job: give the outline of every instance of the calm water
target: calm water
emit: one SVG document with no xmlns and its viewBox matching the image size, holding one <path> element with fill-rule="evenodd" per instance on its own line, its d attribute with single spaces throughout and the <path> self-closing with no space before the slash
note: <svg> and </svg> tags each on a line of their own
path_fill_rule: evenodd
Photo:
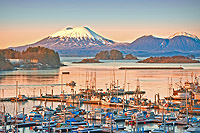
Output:
<svg viewBox="0 0 200 133">
<path fill-rule="evenodd" d="M 153 100 L 155 93 L 160 93 L 161 97 L 163 97 L 169 94 L 168 87 L 168 77 L 172 79 L 174 89 L 178 87 L 174 84 L 180 81 L 181 77 L 183 82 L 186 80 L 191 80 L 191 74 L 192 72 L 199 77 L 200 75 L 200 63 L 196 63 L 190 64 L 191 63 L 181 64 L 156 64 L 138 63 L 134 60 L 119 60 L 115 61 L 109 60 L 102 61 L 106 63 L 92 64 L 72 64 L 71 61 L 79 61 L 87 57 L 62 57 L 61 60 L 64 64 L 69 66 L 60 67 L 60 69 L 46 70 L 26 70 L 6 71 L 0 72 L 0 90 L 4 89 L 4 97 L 10 97 L 15 96 L 15 85 L 17 80 L 18 82 L 21 94 L 29 95 L 39 95 L 39 89 L 42 89 L 42 93 L 50 93 L 52 88 L 54 89 L 54 94 L 59 94 L 61 91 L 61 86 L 55 86 L 61 83 L 61 77 L 63 71 L 69 71 L 70 73 L 69 75 L 63 74 L 63 83 L 67 83 L 73 80 L 73 81 L 77 82 L 77 86 L 74 88 L 78 91 L 81 88 L 85 88 L 86 72 L 87 72 L 91 75 L 92 72 L 96 72 L 96 76 L 97 88 L 101 88 L 106 90 L 106 84 L 110 84 L 110 83 L 114 78 L 114 72 L 115 74 L 115 79 L 119 80 L 119 84 L 122 88 L 124 83 L 126 84 L 125 90 L 128 90 L 128 83 L 130 83 L 129 86 L 130 90 L 135 90 L 137 83 L 137 79 L 141 80 L 140 81 L 140 86 L 141 90 L 146 90 L 146 97 Z M 124 67 L 129 66 L 138 67 L 142 66 L 144 67 L 151 66 L 149 67 L 155 66 L 160 67 L 158 66 L 169 67 L 177 67 L 181 66 L 185 68 L 182 70 L 127 70 L 126 75 L 126 83 L 125 80 L 125 70 L 119 70 L 118 67 Z M 63 86 L 65 92 L 69 92 L 69 87 Z M 2 90 L 0 96 L 3 97 Z"/>
<path fill-rule="evenodd" d="M 113 79 L 119 80 L 119 84 L 122 88 L 125 82 L 125 90 L 135 90 L 137 83 L 137 79 L 141 80 L 140 81 L 140 89 L 146 91 L 145 97 L 146 97 L 154 101 L 154 94 L 160 93 L 161 98 L 169 95 L 168 84 L 168 78 L 172 78 L 173 86 L 175 88 L 179 87 L 174 84 L 179 82 L 181 77 L 183 83 L 187 80 L 191 80 L 191 73 L 193 72 L 196 76 L 200 77 L 200 63 L 196 63 L 192 64 L 191 63 L 181 64 L 177 63 L 171 64 L 154 64 L 138 63 L 134 60 L 118 60 L 114 61 L 110 60 L 105 60 L 98 64 L 73 64 L 70 62 L 77 61 L 81 61 L 84 57 L 61 57 L 61 61 L 67 66 L 61 67 L 60 69 L 46 70 L 28 70 L 6 71 L 0 72 L 0 97 L 12 97 L 16 95 L 15 88 L 16 81 L 18 81 L 20 93 L 29 96 L 34 95 L 39 96 L 39 90 L 41 89 L 43 93 L 51 93 L 51 89 L 53 89 L 55 94 L 60 94 L 61 90 L 61 86 L 56 85 L 61 83 L 62 73 L 64 71 L 68 71 L 71 73 L 69 75 L 63 74 L 63 83 L 67 83 L 73 80 L 78 84 L 75 88 L 77 92 L 81 88 L 85 88 L 86 77 L 86 73 L 89 73 L 91 75 L 92 72 L 96 72 L 96 76 L 97 88 L 101 88 L 106 90 L 106 85 L 110 83 Z M 182 70 L 126 70 L 126 82 L 125 79 L 125 70 L 119 70 L 118 67 L 126 67 L 124 66 L 141 67 L 154 67 L 152 66 L 161 67 L 179 67 L 181 66 L 185 68 Z M 22 110 L 23 106 L 25 108 L 25 112 L 28 113 L 30 112 L 33 105 L 44 104 L 43 102 L 35 101 L 31 101 L 23 103 L 18 103 L 18 109 Z M 5 102 L 7 112 L 14 113 L 14 103 L 9 102 Z M 70 93 L 70 88 L 64 85 L 63 87 L 66 93 Z M 54 103 L 48 102 L 47 105 L 55 107 L 60 103 Z M 81 106 L 85 109 L 85 104 Z M 93 108 L 90 104 L 89 109 Z M 0 108 L 2 110 L 2 105 L 1 103 Z M 153 127 L 158 125 L 152 125 L 151 127 Z"/>
</svg>

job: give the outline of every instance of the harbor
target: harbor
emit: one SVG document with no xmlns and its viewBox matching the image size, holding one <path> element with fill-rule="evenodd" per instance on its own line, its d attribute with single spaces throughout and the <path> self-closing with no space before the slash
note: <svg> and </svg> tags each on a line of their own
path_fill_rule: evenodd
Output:
<svg viewBox="0 0 200 133">
<path fill-rule="evenodd" d="M 0 31 L 1 36 L 0 43 L 0 133 L 200 133 L 200 21 L 199 17 L 200 9 L 200 1 L 196 0 L 187 1 L 187 0 L 178 1 L 170 0 L 165 1 L 155 0 L 148 1 L 146 0 L 132 1 L 112 0 L 99 1 L 89 0 L 63 0 L 59 1 L 51 0 L 45 1 L 38 0 L 30 1 L 24 0 L 22 1 L 2 0 L 0 7 L 1 14 Z"/>
<path fill-rule="evenodd" d="M 111 68 L 112 69 L 104 69 L 104 72 L 109 73 L 109 80 L 102 82 L 100 77 L 102 72 L 95 68 L 90 68 L 90 71 L 80 71 L 84 74 L 73 75 L 77 69 L 69 71 L 70 70 L 61 70 L 59 76 L 60 78 L 52 82 L 47 82 L 43 84 L 20 84 L 22 81 L 12 80 L 15 81 L 11 85 L 3 84 L 0 91 L 1 101 L 0 107 L 1 111 L 1 132 L 56 132 L 128 132 L 132 133 L 141 132 L 190 132 L 192 130 L 198 130 L 200 110 L 199 100 L 199 71 L 189 72 L 188 73 L 184 79 L 171 77 L 164 78 L 165 84 L 162 84 L 165 92 L 164 95 L 162 92 L 156 91 L 150 95 L 148 95 L 149 90 L 145 90 L 147 86 L 143 81 L 144 77 L 135 77 L 133 82 L 130 82 L 130 73 L 136 72 L 136 70 L 119 70 Z M 162 72 L 167 70 L 155 70 L 154 75 L 155 76 L 157 72 Z M 42 75 L 43 79 L 49 79 L 49 75 Z M 184 73 L 185 70 L 174 70 L 180 73 Z M 137 70 L 138 71 L 153 71 L 152 70 L 145 70 Z M 11 94 L 7 94 L 8 90 Z M 76 79 L 74 80 L 67 80 L 69 79 Z M 3 89 L 7 87 L 9 89 Z M 7 77 L 11 78 L 12 76 Z"/>
</svg>

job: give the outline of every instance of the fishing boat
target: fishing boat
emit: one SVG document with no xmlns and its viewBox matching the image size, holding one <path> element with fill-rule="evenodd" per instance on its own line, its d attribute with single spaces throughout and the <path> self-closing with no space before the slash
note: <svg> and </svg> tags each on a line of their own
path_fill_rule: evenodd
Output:
<svg viewBox="0 0 200 133">
<path fill-rule="evenodd" d="M 101 101 L 99 97 L 95 96 L 91 96 L 91 99 L 88 101 L 92 104 L 101 104 Z"/>
<path fill-rule="evenodd" d="M 172 102 L 168 103 L 164 103 L 163 105 L 159 105 L 159 109 L 163 110 L 172 111 L 179 111 L 179 109 L 181 108 L 177 107 L 177 105 Z"/>
<path fill-rule="evenodd" d="M 108 106 L 114 106 L 117 107 L 115 106 L 123 107 L 128 106 L 128 104 L 125 99 L 123 100 L 120 98 L 107 96 L 103 96 L 102 100 L 101 101 L 101 105 Z"/>
<path fill-rule="evenodd" d="M 43 123 L 39 126 L 36 126 L 32 129 L 36 131 L 41 131 L 51 129 L 52 131 L 53 128 L 51 127 L 56 127 L 56 125 L 57 125 L 55 121 L 48 121 L 44 122 L 41 122 Z"/>
<path fill-rule="evenodd" d="M 153 112 L 150 112 L 147 116 L 147 112 L 145 111 L 144 110 L 141 114 L 140 112 L 135 113 L 131 116 L 131 120 L 125 120 L 125 123 L 128 124 L 137 124 L 135 123 L 140 124 L 153 123 L 155 120 L 155 116 Z"/>
</svg>

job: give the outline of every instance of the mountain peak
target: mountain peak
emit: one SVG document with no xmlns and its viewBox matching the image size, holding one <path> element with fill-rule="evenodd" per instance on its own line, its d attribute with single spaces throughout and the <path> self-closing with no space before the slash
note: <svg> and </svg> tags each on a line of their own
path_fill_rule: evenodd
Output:
<svg viewBox="0 0 200 133">
<path fill-rule="evenodd" d="M 76 39 L 81 40 L 88 39 L 97 40 L 103 43 L 103 44 L 108 43 L 114 44 L 113 43 L 115 42 L 102 36 L 96 33 L 89 28 L 87 27 L 68 27 L 66 28 L 65 28 L 61 30 L 50 36 L 50 38 L 58 37 L 61 38 L 78 38 Z"/>
<path fill-rule="evenodd" d="M 80 37 L 84 37 L 93 38 L 93 37 L 88 31 L 86 28 L 87 27 L 67 27 L 63 29 L 50 36 L 51 37 L 76 37 L 74 38 Z"/>
<path fill-rule="evenodd" d="M 170 39 L 171 39 L 177 36 L 185 36 L 193 38 L 197 40 L 199 40 L 199 38 L 195 35 L 185 32 L 178 32 L 168 37 Z"/>
</svg>

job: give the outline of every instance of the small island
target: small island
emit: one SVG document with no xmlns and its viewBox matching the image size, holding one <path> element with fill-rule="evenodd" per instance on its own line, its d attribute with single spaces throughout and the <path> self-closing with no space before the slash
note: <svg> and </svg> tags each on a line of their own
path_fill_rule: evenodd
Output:
<svg viewBox="0 0 200 133">
<path fill-rule="evenodd" d="M 99 61 L 100 60 L 94 59 L 83 59 L 82 61 L 78 62 L 71 62 L 74 63 L 104 63 Z"/>
<path fill-rule="evenodd" d="M 125 60 L 138 60 L 136 56 L 134 56 L 131 54 L 127 54 L 124 59 Z"/>
<path fill-rule="evenodd" d="M 165 57 L 150 57 L 141 61 L 136 62 L 138 63 L 199 63 L 199 62 L 198 60 L 194 60 L 188 57 L 177 55 L 179 56 Z"/>
<path fill-rule="evenodd" d="M 108 51 L 100 51 L 100 52 L 96 54 L 95 59 L 102 60 L 135 60 L 138 58 L 136 57 L 131 54 L 128 54 L 124 57 L 126 58 L 124 58 L 122 53 L 120 51 L 116 50 L 112 49 L 114 50 Z"/>
</svg>

